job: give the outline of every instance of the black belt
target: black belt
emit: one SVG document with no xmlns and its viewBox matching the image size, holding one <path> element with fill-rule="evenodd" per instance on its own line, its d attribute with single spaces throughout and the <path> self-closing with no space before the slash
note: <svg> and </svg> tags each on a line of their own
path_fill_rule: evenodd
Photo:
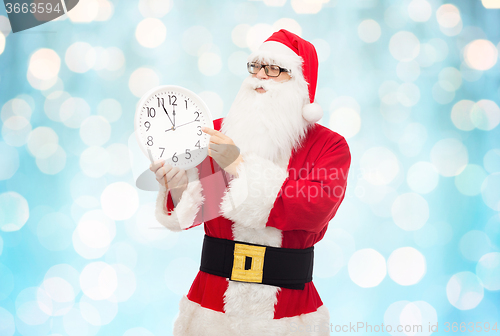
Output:
<svg viewBox="0 0 500 336">
<path fill-rule="evenodd" d="M 312 281 L 314 247 L 303 249 L 280 248 L 210 237 L 205 235 L 202 252 L 200 270 L 207 273 L 227 278 L 234 281 L 258 283 L 293 289 L 304 289 L 306 283 Z"/>
</svg>

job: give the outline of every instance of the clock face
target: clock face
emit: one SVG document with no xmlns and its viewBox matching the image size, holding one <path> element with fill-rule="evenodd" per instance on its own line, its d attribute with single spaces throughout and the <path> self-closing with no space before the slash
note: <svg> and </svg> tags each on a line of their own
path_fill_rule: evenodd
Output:
<svg viewBox="0 0 500 336">
<path fill-rule="evenodd" d="M 135 117 L 135 131 L 137 140 L 145 155 L 154 160 L 165 160 L 165 163 L 183 169 L 189 169 L 195 167 L 205 159 L 210 136 L 200 129 L 205 126 L 213 129 L 213 121 L 210 113 L 204 102 L 194 93 L 184 88 L 176 86 L 162 86 L 153 89 L 144 95 L 138 105 Z"/>
</svg>

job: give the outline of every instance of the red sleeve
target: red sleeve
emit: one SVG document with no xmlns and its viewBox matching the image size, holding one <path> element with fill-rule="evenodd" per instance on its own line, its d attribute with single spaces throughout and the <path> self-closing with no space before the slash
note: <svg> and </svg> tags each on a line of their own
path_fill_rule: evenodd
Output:
<svg viewBox="0 0 500 336">
<path fill-rule="evenodd" d="M 306 173 L 292 174 L 284 181 L 268 219 L 267 226 L 271 226 L 284 231 L 291 230 L 302 230 L 319 233 L 334 216 L 344 197 L 347 184 L 347 177 L 351 159 L 349 148 L 343 137 L 339 142 L 332 145 L 323 150 Z"/>
</svg>

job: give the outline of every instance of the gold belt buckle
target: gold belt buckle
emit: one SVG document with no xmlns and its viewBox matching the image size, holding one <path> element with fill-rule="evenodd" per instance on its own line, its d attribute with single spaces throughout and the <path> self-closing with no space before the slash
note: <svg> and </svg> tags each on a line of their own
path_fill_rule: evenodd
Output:
<svg viewBox="0 0 500 336">
<path fill-rule="evenodd" d="M 233 267 L 232 269 L 231 280 L 238 281 L 258 283 L 262 283 L 264 258 L 266 247 L 264 246 L 257 246 L 235 243 Z M 246 270 L 245 267 L 247 257 L 251 258 L 251 265 L 250 269 Z"/>
</svg>

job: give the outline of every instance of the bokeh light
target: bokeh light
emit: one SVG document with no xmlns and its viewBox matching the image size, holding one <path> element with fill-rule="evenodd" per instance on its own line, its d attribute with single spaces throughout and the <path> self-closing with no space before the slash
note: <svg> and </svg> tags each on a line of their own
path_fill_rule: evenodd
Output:
<svg viewBox="0 0 500 336">
<path fill-rule="evenodd" d="M 392 209 L 391 210 L 393 219 L 397 226 L 407 231 L 412 231 L 420 229 L 427 221 L 429 217 L 429 206 L 426 200 L 421 195 L 414 193 L 405 193 L 397 197 L 392 205 Z"/>
<path fill-rule="evenodd" d="M 500 252 L 492 252 L 484 255 L 480 258 L 476 267 L 476 273 L 483 285 L 487 290 L 493 291 L 500 290 Z"/>
<path fill-rule="evenodd" d="M 124 182 L 117 182 L 107 186 L 101 196 L 101 204 L 104 212 L 111 218 L 115 220 L 124 220 L 129 218 L 137 211 L 139 204 L 139 198 L 136 189 L 129 184 Z"/>
<path fill-rule="evenodd" d="M 386 262 L 383 256 L 376 250 L 367 248 L 356 251 L 349 260 L 348 265 L 348 269 L 349 275 L 352 281 L 359 286 L 365 288 L 376 287 L 385 278 L 387 271 Z"/>
<path fill-rule="evenodd" d="M 358 35 L 361 40 L 367 43 L 371 43 L 375 42 L 380 38 L 381 34 L 381 29 L 380 25 L 374 20 L 372 19 L 368 19 L 361 22 L 358 27 Z"/>
<path fill-rule="evenodd" d="M 136 29 L 135 36 L 140 45 L 147 48 L 155 48 L 162 44 L 165 40 L 167 33 L 166 27 L 159 19 L 153 18 L 146 18 L 138 24 Z"/>
<path fill-rule="evenodd" d="M 446 286 L 446 292 L 449 302 L 458 309 L 463 310 L 469 310 L 475 308 L 482 300 L 484 296 L 484 289 L 480 279 L 473 273 L 467 271 L 463 272 L 460 272 L 453 275 L 448 282 Z"/>
<path fill-rule="evenodd" d="M 6 232 L 18 231 L 25 225 L 29 217 L 29 208 L 27 200 L 21 195 L 16 192 L 5 192 L 0 195 L 0 230 Z"/>
<path fill-rule="evenodd" d="M 468 163 L 468 155 L 467 148 L 458 139 L 449 138 L 438 141 L 431 150 L 431 161 L 441 175 L 448 177 L 458 175 L 464 170 Z"/>
<path fill-rule="evenodd" d="M 497 63 L 498 57 L 498 51 L 494 44 L 487 40 L 475 40 L 470 43 L 465 47 L 464 52 L 464 57 L 467 64 L 471 68 L 483 71 L 491 68 Z"/>
</svg>

